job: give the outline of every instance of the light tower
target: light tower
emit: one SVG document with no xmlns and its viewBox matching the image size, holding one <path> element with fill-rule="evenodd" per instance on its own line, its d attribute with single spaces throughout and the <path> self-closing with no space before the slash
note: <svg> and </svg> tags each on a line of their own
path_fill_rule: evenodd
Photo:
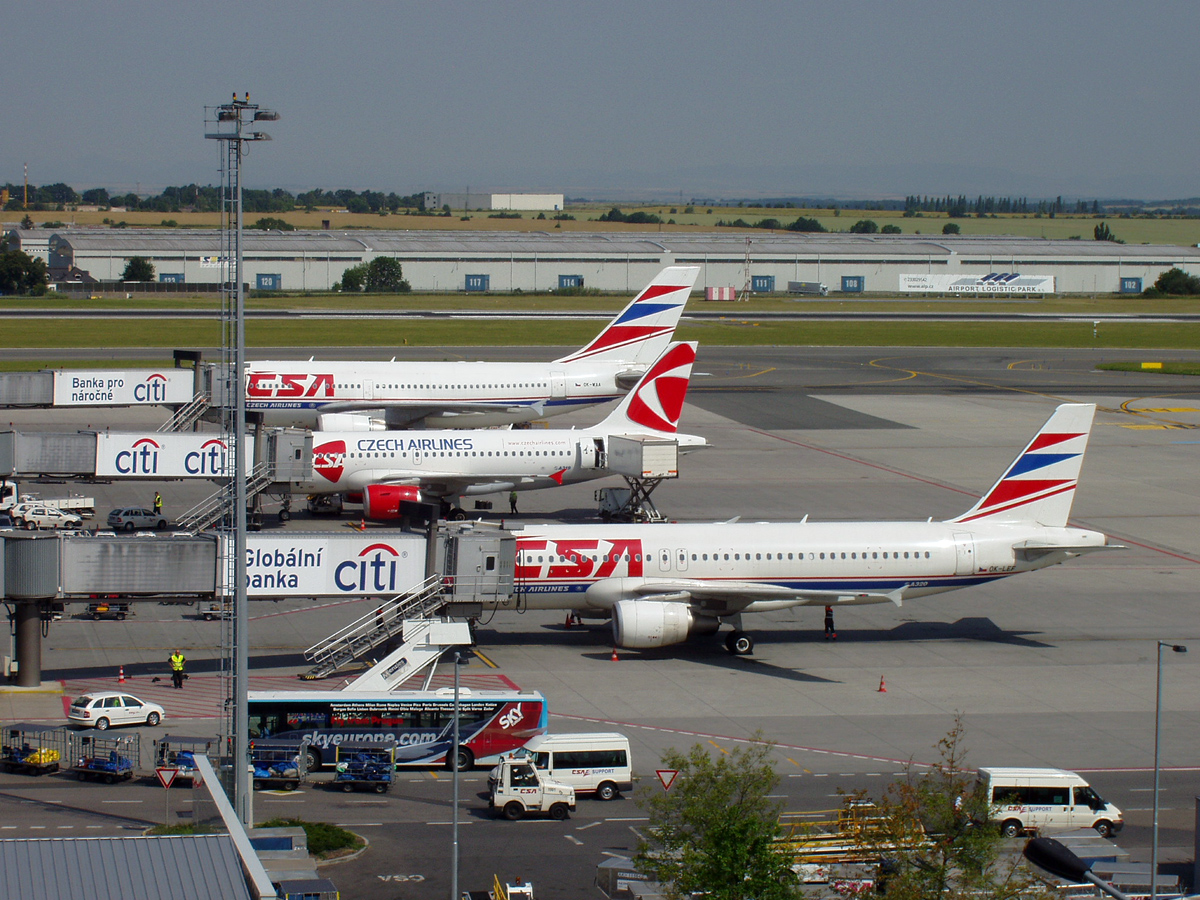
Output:
<svg viewBox="0 0 1200 900">
<path fill-rule="evenodd" d="M 233 591 L 233 609 L 224 632 L 222 673 L 225 690 L 226 728 L 233 765 L 233 806 L 239 818 L 248 828 L 253 826 L 251 783 L 247 768 L 249 761 L 247 690 L 248 668 L 248 612 L 245 573 L 247 517 L 246 453 L 245 354 L 241 164 L 247 142 L 271 139 L 266 133 L 249 129 L 256 122 L 278 120 L 278 113 L 249 102 L 249 92 L 240 100 L 235 92 L 230 102 L 205 109 L 206 138 L 223 142 L 221 211 L 223 267 L 227 275 L 222 284 L 222 370 L 225 374 L 223 429 L 227 436 L 230 483 L 226 495 L 233 503 L 226 519 L 227 533 L 225 589 Z"/>
</svg>

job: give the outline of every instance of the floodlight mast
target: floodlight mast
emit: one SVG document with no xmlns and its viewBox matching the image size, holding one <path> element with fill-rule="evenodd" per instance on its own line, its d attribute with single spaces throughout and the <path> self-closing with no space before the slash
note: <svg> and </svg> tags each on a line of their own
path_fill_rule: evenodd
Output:
<svg viewBox="0 0 1200 900">
<path fill-rule="evenodd" d="M 224 687 L 228 749 L 232 753 L 233 805 L 240 820 L 248 827 L 253 827 L 251 781 L 249 776 L 248 705 L 248 608 L 245 571 L 247 520 L 246 404 L 243 383 L 246 361 L 245 334 L 245 301 L 242 246 L 243 210 L 240 171 L 245 142 L 271 139 L 266 133 L 246 130 L 252 121 L 278 121 L 278 113 L 250 103 L 248 91 L 242 100 L 234 93 L 231 101 L 205 110 L 206 138 L 223 142 L 221 217 L 224 260 L 219 261 L 227 275 L 222 284 L 222 367 L 226 380 L 222 417 L 228 445 L 229 484 L 225 496 L 232 499 L 232 509 L 227 511 L 225 525 L 232 538 L 232 547 L 227 547 L 224 585 L 226 596 L 233 595 L 233 608 L 224 630 L 222 671 Z"/>
</svg>

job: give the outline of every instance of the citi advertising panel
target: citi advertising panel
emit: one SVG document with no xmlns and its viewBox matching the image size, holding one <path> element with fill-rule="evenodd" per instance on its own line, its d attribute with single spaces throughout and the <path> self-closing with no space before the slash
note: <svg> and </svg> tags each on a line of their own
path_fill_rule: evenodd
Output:
<svg viewBox="0 0 1200 900">
<path fill-rule="evenodd" d="M 109 406 L 184 405 L 193 399 L 194 375 L 191 369 L 135 370 L 102 370 L 53 370 L 53 402 L 55 406 Z"/>
<path fill-rule="evenodd" d="M 419 535 L 394 535 L 389 537 L 309 534 L 298 533 L 281 538 L 252 534 L 247 536 L 245 572 L 248 596 L 394 596 L 414 588 L 425 579 L 424 541 Z M 229 552 L 229 541 L 225 539 L 222 546 Z M 226 585 L 225 595 L 233 594 Z"/>
<path fill-rule="evenodd" d="M 228 478 L 231 474 L 229 446 L 224 436 L 212 433 L 101 433 L 97 433 L 96 477 L 164 479 L 168 478 Z M 254 450 L 253 438 L 247 437 L 243 467 L 248 475 L 253 470 Z"/>
</svg>

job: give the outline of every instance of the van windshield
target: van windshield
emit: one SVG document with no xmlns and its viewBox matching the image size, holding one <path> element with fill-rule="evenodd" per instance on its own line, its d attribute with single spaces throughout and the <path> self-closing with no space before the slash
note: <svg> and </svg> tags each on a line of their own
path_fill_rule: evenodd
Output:
<svg viewBox="0 0 1200 900">
<path fill-rule="evenodd" d="M 1086 805 L 1094 810 L 1102 810 L 1107 806 L 1107 802 L 1102 798 L 1090 786 L 1078 787 L 1074 789 L 1075 805 Z"/>
</svg>

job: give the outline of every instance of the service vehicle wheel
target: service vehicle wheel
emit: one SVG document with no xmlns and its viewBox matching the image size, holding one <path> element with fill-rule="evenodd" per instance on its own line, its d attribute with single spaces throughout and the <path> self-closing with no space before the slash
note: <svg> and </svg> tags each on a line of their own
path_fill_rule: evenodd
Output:
<svg viewBox="0 0 1200 900">
<path fill-rule="evenodd" d="M 77 775 L 77 780 L 84 783 L 88 778 L 87 774 L 83 772 L 79 772 Z"/>
<path fill-rule="evenodd" d="M 132 521 L 125 523 L 123 527 L 126 532 L 132 532 L 136 529 Z"/>
<path fill-rule="evenodd" d="M 281 509 L 278 514 L 278 518 L 281 523 L 285 523 L 291 520 L 291 514 L 290 510 L 286 509 Z"/>
<path fill-rule="evenodd" d="M 103 779 L 105 784 L 114 784 L 117 779 L 113 774 L 106 774 Z"/>
<path fill-rule="evenodd" d="M 261 780 L 253 780 L 252 785 L 253 790 L 261 790 L 263 786 Z"/>
<path fill-rule="evenodd" d="M 349 782 L 344 782 L 342 785 L 343 792 L 349 793 L 353 791 L 353 784 Z"/>
<path fill-rule="evenodd" d="M 1001 828 L 1001 832 L 1003 836 L 1012 838 L 1021 836 L 1024 830 L 1022 824 L 1017 820 L 1010 820 L 1003 821 Z"/>
<path fill-rule="evenodd" d="M 161 717 L 158 712 L 151 712 L 146 719 L 146 724 L 152 727 L 158 725 Z"/>
<path fill-rule="evenodd" d="M 1102 820 L 1095 823 L 1093 827 L 1100 837 L 1107 838 L 1113 834 L 1113 827 L 1111 822 L 1104 820 Z"/>
<path fill-rule="evenodd" d="M 549 810 L 550 818 L 557 821 L 567 820 L 569 817 L 569 809 L 566 803 L 559 802 L 552 804 Z"/>
<path fill-rule="evenodd" d="M 165 520 L 159 519 L 155 526 L 156 530 L 162 531 L 166 529 L 167 525 Z"/>
<path fill-rule="evenodd" d="M 615 799 L 619 793 L 617 787 L 614 783 L 605 781 L 598 786 L 596 793 L 596 797 L 601 800 L 608 801 Z"/>
<path fill-rule="evenodd" d="M 295 791 L 298 787 L 298 781 L 290 781 L 284 784 L 284 789 L 288 791 Z"/>
<path fill-rule="evenodd" d="M 321 764 L 321 758 L 318 752 L 310 748 L 306 751 L 305 760 L 305 765 L 306 771 L 311 772 L 319 768 Z"/>
<path fill-rule="evenodd" d="M 96 722 L 94 727 L 99 730 L 103 731 L 108 729 L 110 725 L 110 720 L 105 717 L 100 717 Z"/>
<path fill-rule="evenodd" d="M 524 808 L 521 803 L 514 801 L 510 801 L 503 807 L 503 814 L 506 819 L 510 821 L 516 821 L 521 819 L 524 813 Z"/>
<path fill-rule="evenodd" d="M 116 619 L 117 617 L 117 620 L 121 621 L 125 620 L 126 616 L 127 615 L 123 612 L 117 614 Z"/>
<path fill-rule="evenodd" d="M 468 514 L 462 508 L 455 507 L 450 512 L 448 519 L 452 521 L 464 521 L 468 518 Z"/>
<path fill-rule="evenodd" d="M 387 783 L 379 783 L 374 786 L 374 791 L 381 794 L 387 791 Z"/>
</svg>

